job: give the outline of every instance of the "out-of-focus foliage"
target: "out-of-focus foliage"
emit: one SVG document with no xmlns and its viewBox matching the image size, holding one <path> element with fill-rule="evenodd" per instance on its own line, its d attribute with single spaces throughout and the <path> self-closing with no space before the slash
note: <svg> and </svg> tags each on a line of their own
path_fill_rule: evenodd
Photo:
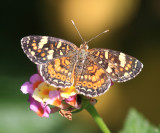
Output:
<svg viewBox="0 0 160 133">
<path fill-rule="evenodd" d="M 154 126 L 151 124 L 150 123 L 146 118 L 143 118 L 145 117 L 134 109 L 130 109 L 130 110 L 127 117 L 124 125 L 124 129 L 121 131 L 119 132 L 122 133 L 160 133 L 160 127 L 158 128 Z"/>
</svg>

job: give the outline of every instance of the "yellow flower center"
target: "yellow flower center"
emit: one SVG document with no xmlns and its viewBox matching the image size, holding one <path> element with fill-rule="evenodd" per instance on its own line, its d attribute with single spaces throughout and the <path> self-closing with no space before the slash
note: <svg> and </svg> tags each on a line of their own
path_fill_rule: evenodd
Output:
<svg viewBox="0 0 160 133">
<path fill-rule="evenodd" d="M 50 91 L 57 90 L 57 89 L 52 86 L 51 86 L 44 82 L 42 82 L 42 83 L 38 85 L 38 86 L 35 90 L 32 96 L 36 101 L 41 102 L 46 102 L 49 98 L 50 100 L 49 93 Z"/>
<path fill-rule="evenodd" d="M 71 96 L 75 95 L 77 93 L 76 90 L 74 86 L 69 87 L 71 88 L 65 88 L 60 90 L 60 93 L 61 97 L 65 98 L 69 98 Z"/>
</svg>

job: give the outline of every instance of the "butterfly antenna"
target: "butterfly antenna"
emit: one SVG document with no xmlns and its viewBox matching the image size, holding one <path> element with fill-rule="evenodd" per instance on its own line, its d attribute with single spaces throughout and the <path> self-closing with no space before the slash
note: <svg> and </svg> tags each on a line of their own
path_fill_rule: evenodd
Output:
<svg viewBox="0 0 160 133">
<path fill-rule="evenodd" d="M 85 43 L 87 43 L 101 35 L 108 32 L 109 30 L 108 29 L 106 30 L 92 38 Z"/>
<path fill-rule="evenodd" d="M 81 35 L 75 24 L 73 20 L 71 20 L 71 21 L 78 33 L 82 41 L 83 43 L 84 41 L 84 40 Z"/>
</svg>

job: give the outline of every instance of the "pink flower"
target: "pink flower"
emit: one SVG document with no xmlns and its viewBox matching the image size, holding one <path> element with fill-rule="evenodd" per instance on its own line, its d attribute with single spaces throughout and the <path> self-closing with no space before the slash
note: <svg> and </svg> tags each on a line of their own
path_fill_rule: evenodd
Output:
<svg viewBox="0 0 160 133">
<path fill-rule="evenodd" d="M 38 74 L 33 74 L 30 78 L 30 80 L 26 82 L 22 85 L 20 90 L 25 94 L 29 94 L 29 100 L 28 100 L 30 103 L 30 110 L 35 111 L 38 116 L 43 117 L 49 117 L 50 112 L 51 113 L 54 113 L 58 111 L 61 111 L 62 113 L 62 110 L 69 111 L 70 113 L 74 110 L 80 109 L 82 105 L 78 97 L 77 90 L 76 92 L 75 86 L 72 86 L 68 88 L 62 88 L 60 89 L 50 85 L 47 83 L 43 81 L 42 77 Z M 48 106 L 49 104 L 50 106 L 50 107 Z"/>
<path fill-rule="evenodd" d="M 54 91 L 50 91 L 49 94 L 50 100 L 46 100 L 48 101 L 45 103 L 59 107 L 62 105 L 62 98 L 60 96 L 60 92 L 57 90 L 52 90 Z"/>
<path fill-rule="evenodd" d="M 49 115 L 51 111 L 51 109 L 49 108 L 50 107 L 45 104 L 41 102 L 42 103 L 39 102 L 34 100 L 31 95 L 29 95 L 30 109 L 35 112 L 36 112 L 38 116 L 43 117 L 49 117 Z"/>
<path fill-rule="evenodd" d="M 30 80 L 26 82 L 22 85 L 20 90 L 25 94 L 29 93 L 27 94 L 33 94 L 33 93 L 35 89 L 36 88 L 37 88 L 40 83 L 44 81 L 43 80 L 42 77 L 38 74 L 33 74 L 30 78 Z"/>
<path fill-rule="evenodd" d="M 77 95 L 73 95 L 75 96 L 70 96 L 69 98 L 65 99 L 65 102 L 74 107 L 78 109 L 80 108 L 80 105 L 78 105 L 77 100 Z"/>
<path fill-rule="evenodd" d="M 58 90 L 52 90 L 54 91 L 50 91 L 49 94 L 50 100 L 47 100 L 46 104 L 52 105 L 60 108 L 61 109 L 65 109 L 69 107 L 69 105 L 65 103 L 62 102 L 63 99 L 65 99 L 60 96 L 60 91 Z"/>
</svg>

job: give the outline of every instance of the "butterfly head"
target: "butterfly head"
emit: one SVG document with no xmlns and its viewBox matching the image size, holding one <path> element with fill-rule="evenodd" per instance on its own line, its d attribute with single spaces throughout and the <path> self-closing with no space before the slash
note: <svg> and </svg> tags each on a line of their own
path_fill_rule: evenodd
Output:
<svg viewBox="0 0 160 133">
<path fill-rule="evenodd" d="M 85 49 L 86 51 L 89 47 L 87 43 L 88 42 L 84 42 L 84 43 L 80 45 L 80 49 Z"/>
</svg>

